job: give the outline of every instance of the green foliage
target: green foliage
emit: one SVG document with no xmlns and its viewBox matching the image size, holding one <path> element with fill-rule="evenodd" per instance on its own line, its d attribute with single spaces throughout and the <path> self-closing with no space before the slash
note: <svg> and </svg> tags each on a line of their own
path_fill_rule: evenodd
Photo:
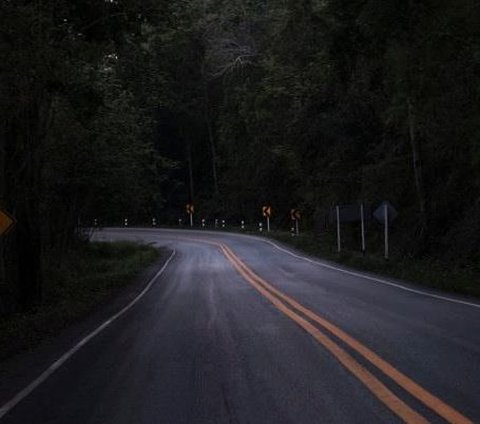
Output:
<svg viewBox="0 0 480 424">
<path fill-rule="evenodd" d="M 124 242 L 116 243 L 93 243 L 79 246 L 66 252 L 51 251 L 45 259 L 46 284 L 44 302 L 40 307 L 26 313 L 16 313 L 5 317 L 0 322 L 0 360 L 20 351 L 32 348 L 45 338 L 51 337 L 70 324 L 84 317 L 96 307 L 129 283 L 146 267 L 158 259 L 160 252 L 153 247 Z"/>
<path fill-rule="evenodd" d="M 9 281 L 26 307 L 41 298 L 41 258 L 48 250 L 76 243 L 78 222 L 89 226 L 95 217 L 101 225 L 120 224 L 125 217 L 140 224 L 155 216 L 162 222 L 172 223 L 182 216 L 185 203 L 193 201 L 202 218 L 255 221 L 263 203 L 273 204 L 275 225 L 289 226 L 288 209 L 299 206 L 304 212 L 304 226 L 322 229 L 319 220 L 325 209 L 339 203 L 392 201 L 401 212 L 391 235 L 403 254 L 475 261 L 479 259 L 480 149 L 477 139 L 479 130 L 480 9 L 469 0 L 426 2 L 391 0 L 312 0 L 292 1 L 266 0 L 84 1 L 0 2 L 1 53 L 0 74 L 0 110 L 3 120 L 0 142 L 0 204 L 16 214 L 19 224 L 15 233 L 1 242 L 0 281 Z"/>
</svg>

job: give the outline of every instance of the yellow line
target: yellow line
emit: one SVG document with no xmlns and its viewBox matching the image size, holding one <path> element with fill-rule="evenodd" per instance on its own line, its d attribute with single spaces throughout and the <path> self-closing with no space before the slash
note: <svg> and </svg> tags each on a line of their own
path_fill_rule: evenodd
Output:
<svg viewBox="0 0 480 424">
<path fill-rule="evenodd" d="M 326 347 L 353 373 L 373 391 L 373 387 L 377 387 L 375 382 L 372 386 L 370 376 L 364 381 L 322 341 L 317 338 L 312 332 L 289 314 L 294 314 L 298 319 L 302 320 L 318 332 L 319 330 L 287 308 L 284 304 L 278 301 L 279 298 L 310 319 L 329 331 L 360 354 L 403 388 L 450 423 L 467 424 L 473 422 L 406 376 L 365 346 L 333 324 L 322 318 L 293 299 L 281 292 L 257 275 L 233 253 L 229 247 L 221 244 L 221 249 L 229 260 L 242 275 L 246 279 L 260 291 L 258 285 L 264 291 L 260 292 L 278 307 L 271 297 L 281 304 L 290 313 L 281 310 L 305 329 Z M 398 412 L 391 407 L 397 405 L 397 400 L 402 401 L 384 387 L 395 399 L 388 397 L 390 403 L 388 405 L 380 392 L 374 392 L 380 400 L 396 412 Z M 334 342 L 327 338 L 328 341 L 341 350 Z M 351 356 L 350 359 L 360 366 Z"/>
<path fill-rule="evenodd" d="M 243 268 L 242 264 L 236 257 L 232 256 L 226 248 L 222 245 L 222 251 L 236 269 L 250 284 L 273 304 L 279 310 L 299 325 L 310 334 L 330 352 L 376 396 L 383 403 L 407 423 L 429 423 L 426 419 L 411 408 L 386 387 L 383 383 L 361 365 L 349 354 L 324 334 L 317 328 L 290 309 L 283 303 L 260 284 L 253 279 Z"/>
</svg>

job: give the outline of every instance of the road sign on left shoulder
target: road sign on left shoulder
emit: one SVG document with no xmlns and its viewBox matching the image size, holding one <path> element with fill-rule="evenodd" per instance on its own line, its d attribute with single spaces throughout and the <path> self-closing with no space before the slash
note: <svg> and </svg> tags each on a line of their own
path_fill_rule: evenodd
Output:
<svg viewBox="0 0 480 424">
<path fill-rule="evenodd" d="M 7 213 L 7 212 L 0 209 L 0 236 L 7 233 L 9 230 L 13 228 L 16 222 L 14 218 Z"/>
</svg>

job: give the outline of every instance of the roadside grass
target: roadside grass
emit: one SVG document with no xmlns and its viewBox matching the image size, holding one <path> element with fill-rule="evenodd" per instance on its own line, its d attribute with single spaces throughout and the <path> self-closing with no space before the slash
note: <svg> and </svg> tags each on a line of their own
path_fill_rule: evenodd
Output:
<svg viewBox="0 0 480 424">
<path fill-rule="evenodd" d="M 444 291 L 475 297 L 480 297 L 480 270 L 472 266 L 461 265 L 453 262 L 444 263 L 439 260 L 427 258 L 422 259 L 403 257 L 394 254 L 387 262 L 379 252 L 367 253 L 364 257 L 360 251 L 351 251 L 345 250 L 339 254 L 335 250 L 335 239 L 327 234 L 322 240 L 310 233 L 305 233 L 293 238 L 289 232 L 271 232 L 266 236 L 292 246 L 310 255 L 348 266 L 348 267 L 373 273 L 400 279 L 409 282 Z"/>
<path fill-rule="evenodd" d="M 45 272 L 44 302 L 35 310 L 28 313 L 16 313 L 0 319 L 0 361 L 20 351 L 31 349 L 44 339 L 53 336 L 68 325 L 87 315 L 94 307 L 105 301 L 114 293 L 134 280 L 140 272 L 159 258 L 161 251 L 151 246 L 137 244 L 129 242 L 118 242 L 112 243 L 93 242 L 87 243 L 76 249 L 65 253 L 50 254 L 46 261 Z"/>
</svg>

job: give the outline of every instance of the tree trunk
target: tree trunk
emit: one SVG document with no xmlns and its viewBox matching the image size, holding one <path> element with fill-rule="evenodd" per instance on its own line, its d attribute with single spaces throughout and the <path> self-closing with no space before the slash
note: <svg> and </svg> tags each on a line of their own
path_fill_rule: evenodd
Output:
<svg viewBox="0 0 480 424">
<path fill-rule="evenodd" d="M 410 98 L 408 100 L 408 127 L 411 150 L 415 184 L 416 194 L 419 208 L 420 232 L 422 238 L 425 234 L 427 225 L 426 210 L 426 202 L 423 183 L 422 166 L 418 141 L 416 135 L 416 122 L 415 109 Z"/>
<path fill-rule="evenodd" d="M 194 188 L 193 169 L 192 150 L 191 141 L 187 141 L 187 162 L 188 168 L 189 186 L 189 190 L 190 200 L 193 204 L 194 200 Z"/>
<path fill-rule="evenodd" d="M 42 301 L 42 248 L 43 244 L 42 235 L 42 210 L 41 206 L 43 150 L 44 144 L 51 118 L 51 103 L 41 91 L 32 90 L 30 103 L 24 107 L 18 118 L 11 122 L 7 134 L 7 149 L 8 165 L 7 194 L 8 202 L 17 221 L 12 237 L 12 259 L 15 265 L 18 291 L 18 298 L 20 306 L 23 310 L 28 310 Z"/>
<path fill-rule="evenodd" d="M 205 82 L 204 84 L 205 111 L 205 120 L 207 125 L 209 142 L 211 157 L 212 174 L 214 193 L 216 197 L 219 193 L 217 172 L 217 158 L 215 142 L 212 125 L 212 120 L 210 116 L 210 105 L 207 86 Z"/>
<path fill-rule="evenodd" d="M 214 190 L 214 194 L 217 196 L 219 193 L 218 183 L 217 170 L 217 164 L 216 166 L 217 160 L 215 142 L 213 134 L 212 124 L 210 119 L 208 116 L 206 117 L 209 137 L 209 142 L 211 154 L 212 166 L 212 173 Z"/>
</svg>

